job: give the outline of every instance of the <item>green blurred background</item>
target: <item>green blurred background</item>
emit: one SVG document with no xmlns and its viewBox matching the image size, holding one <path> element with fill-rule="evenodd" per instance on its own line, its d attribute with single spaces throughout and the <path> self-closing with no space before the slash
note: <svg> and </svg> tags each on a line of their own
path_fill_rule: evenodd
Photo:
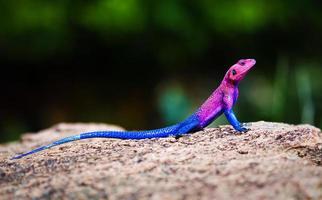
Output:
<svg viewBox="0 0 322 200">
<path fill-rule="evenodd" d="M 322 2 L 317 0 L 259 0 L 255 1 L 247 0 L 186 1 L 180 0 L 93 0 L 89 1 L 63 0 L 18 0 L 16 1 L 0 1 L 0 64 L 1 68 L 0 129 L 0 142 L 15 140 L 24 132 L 33 132 L 47 127 L 59 122 L 98 122 L 118 124 L 128 129 L 149 129 L 168 125 L 177 122 L 193 112 L 220 82 L 227 68 L 241 58 L 256 58 L 257 65 L 240 85 L 240 97 L 235 109 L 240 121 L 255 121 L 262 120 L 292 123 L 308 123 L 322 128 L 322 96 L 321 92 L 322 80 Z M 223 117 L 212 125 L 227 123 Z"/>
</svg>

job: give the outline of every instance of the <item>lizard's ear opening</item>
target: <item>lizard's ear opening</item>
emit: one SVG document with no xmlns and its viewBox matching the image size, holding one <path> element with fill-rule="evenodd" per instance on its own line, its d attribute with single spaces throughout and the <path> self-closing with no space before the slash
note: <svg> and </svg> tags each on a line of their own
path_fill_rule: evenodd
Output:
<svg viewBox="0 0 322 200">
<path fill-rule="evenodd" d="M 228 72 L 228 81 L 233 84 L 235 84 L 235 82 L 238 76 L 238 71 L 234 68 L 232 69 Z"/>
<path fill-rule="evenodd" d="M 238 73 L 236 69 L 232 69 L 229 74 L 229 79 L 232 81 L 236 80 L 237 76 Z"/>
</svg>

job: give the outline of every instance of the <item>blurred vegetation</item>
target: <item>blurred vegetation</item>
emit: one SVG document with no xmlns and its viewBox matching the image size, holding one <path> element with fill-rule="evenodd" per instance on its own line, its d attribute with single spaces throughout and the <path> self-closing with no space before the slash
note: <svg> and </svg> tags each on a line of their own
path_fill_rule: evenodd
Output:
<svg viewBox="0 0 322 200">
<path fill-rule="evenodd" d="M 16 1 L 0 1 L 0 59 L 1 73 L 0 142 L 18 139 L 20 134 L 27 131 L 36 131 L 62 121 L 73 122 L 96 122 L 115 123 L 130 129 L 142 129 L 155 128 L 177 122 L 195 110 L 200 104 L 220 82 L 227 68 L 241 58 L 256 58 L 257 65 L 241 84 L 239 101 L 235 109 L 240 120 L 245 121 L 265 120 L 292 123 L 307 123 L 322 127 L 322 96 L 321 92 L 322 58 L 322 2 L 315 0 L 299 1 L 253 0 L 206 0 L 194 1 L 172 0 L 153 1 L 145 0 L 98 0 L 86 1 L 64 0 L 20 0 Z M 220 118 L 214 125 L 226 123 L 224 118 Z"/>
</svg>

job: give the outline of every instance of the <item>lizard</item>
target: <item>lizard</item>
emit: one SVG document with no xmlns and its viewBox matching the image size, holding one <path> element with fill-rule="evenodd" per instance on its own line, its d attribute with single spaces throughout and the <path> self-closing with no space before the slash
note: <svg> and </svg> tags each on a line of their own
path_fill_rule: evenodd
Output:
<svg viewBox="0 0 322 200">
<path fill-rule="evenodd" d="M 173 136 L 177 137 L 184 134 L 196 132 L 206 127 L 222 114 L 224 114 L 228 121 L 237 132 L 245 132 L 249 130 L 243 123 L 240 123 L 234 113 L 233 108 L 238 98 L 239 92 L 238 87 L 239 83 L 256 63 L 256 59 L 242 59 L 230 67 L 226 73 L 220 85 L 213 92 L 209 98 L 191 115 L 181 122 L 174 125 L 158 129 L 138 131 L 99 131 L 87 132 L 64 138 L 22 154 L 14 156 L 10 159 L 18 159 L 37 152 L 59 145 L 69 142 L 91 138 L 107 138 L 130 139 L 138 139 L 159 138 Z"/>
</svg>

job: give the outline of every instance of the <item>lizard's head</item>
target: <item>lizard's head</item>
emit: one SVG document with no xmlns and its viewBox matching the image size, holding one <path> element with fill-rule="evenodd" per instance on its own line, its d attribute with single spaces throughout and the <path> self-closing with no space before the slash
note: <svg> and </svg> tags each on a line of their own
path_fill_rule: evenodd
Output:
<svg viewBox="0 0 322 200">
<path fill-rule="evenodd" d="M 229 82 L 234 84 L 238 84 L 245 76 L 250 69 L 256 64 L 256 60 L 254 59 L 241 59 L 229 69 L 225 77 L 225 80 Z"/>
</svg>

